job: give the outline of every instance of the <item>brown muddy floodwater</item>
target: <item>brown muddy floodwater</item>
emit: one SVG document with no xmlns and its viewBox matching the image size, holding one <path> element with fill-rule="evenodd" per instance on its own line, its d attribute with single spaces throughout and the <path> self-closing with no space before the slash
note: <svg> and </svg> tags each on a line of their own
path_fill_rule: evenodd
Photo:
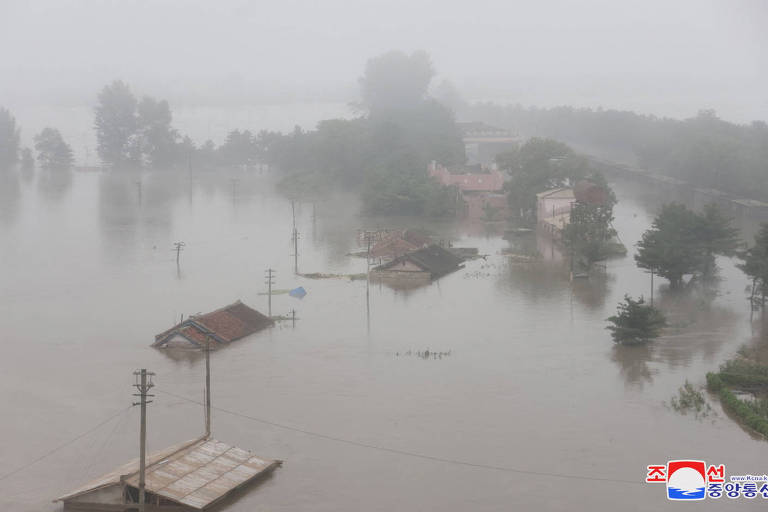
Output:
<svg viewBox="0 0 768 512">
<path fill-rule="evenodd" d="M 303 285 L 309 294 L 301 301 L 282 294 L 272 300 L 275 315 L 297 309 L 297 325 L 283 324 L 213 353 L 213 405 L 237 414 L 214 410 L 214 437 L 286 463 L 272 477 L 227 503 L 226 511 L 326 511 L 673 510 L 682 506 L 666 501 L 663 487 L 643 483 L 646 465 L 684 457 L 726 464 L 728 474 L 768 472 L 768 443 L 752 438 L 713 403 L 715 414 L 700 420 L 664 406 L 686 379 L 697 384 L 751 337 L 744 278 L 730 260 L 720 260 L 723 280 L 713 300 L 671 298 L 657 279 L 656 300 L 669 310 L 676 326 L 648 348 L 616 348 L 604 326 L 623 294 L 649 294 L 649 278 L 634 266 L 632 250 L 663 195 L 618 182 L 615 225 L 631 254 L 608 263 L 605 277 L 570 284 L 561 264 L 515 264 L 499 253 L 510 245 L 494 228 L 453 223 L 431 224 L 418 219 L 364 219 L 355 213 L 358 204 L 347 198 L 298 205 L 299 267 L 302 272 L 355 273 L 365 271 L 365 261 L 345 255 L 357 249 L 357 229 L 376 227 L 425 227 L 457 246 L 472 246 L 489 255 L 429 286 L 403 292 L 372 284 L 366 301 L 366 281 L 312 280 L 293 276 L 290 203 L 274 191 L 269 177 L 248 174 L 205 176 L 73 174 L 69 179 L 39 174 L 35 177 L 3 176 L 0 210 L 0 382 L 4 397 L 0 435 L 0 476 L 23 466 L 130 405 L 134 369 L 144 367 L 156 372 L 157 396 L 149 411 L 149 450 L 199 436 L 204 425 L 201 406 L 177 397 L 202 398 L 203 364 L 197 356 L 173 357 L 149 347 L 155 334 L 169 327 L 179 316 L 208 311 L 239 299 L 266 312 L 264 269 L 275 267 L 278 290 Z M 134 407 L 81 439 L 0 482 L 0 509 L 19 511 L 53 511 L 62 508 L 50 500 L 137 455 L 138 412 Z M 764 501 L 743 499 L 699 502 L 698 509 L 764 510 Z M 186 243 L 178 273 L 171 244 L 180 240 Z M 427 350 L 451 354 L 427 359 L 414 354 Z M 521 251 L 536 245 L 536 239 L 514 241 Z M 398 452 L 410 452 L 435 458 L 417 458 Z"/>
</svg>

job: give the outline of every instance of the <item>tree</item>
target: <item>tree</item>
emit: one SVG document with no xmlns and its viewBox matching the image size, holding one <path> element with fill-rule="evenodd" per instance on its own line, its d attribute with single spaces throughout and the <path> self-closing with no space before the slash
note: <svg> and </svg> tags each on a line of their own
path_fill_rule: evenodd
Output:
<svg viewBox="0 0 768 512">
<path fill-rule="evenodd" d="M 704 277 L 712 277 L 716 270 L 715 255 L 734 256 L 739 245 L 739 230 L 731 226 L 732 218 L 725 216 L 716 203 L 708 203 L 702 213 L 698 215 L 699 221 L 695 236 L 701 245 L 703 252 L 701 272 Z"/>
<path fill-rule="evenodd" d="M 137 139 L 136 134 L 138 122 L 136 110 L 137 106 L 137 101 L 127 84 L 121 81 L 115 81 L 102 89 L 98 96 L 98 103 L 95 110 L 95 126 L 97 137 L 97 152 L 104 163 L 117 167 L 122 167 L 128 164 L 140 165 L 140 143 Z"/>
<path fill-rule="evenodd" d="M 764 223 L 755 237 L 755 244 L 738 255 L 744 262 L 736 266 L 752 279 L 752 288 L 751 299 L 753 304 L 758 304 L 764 309 L 768 292 L 768 223 Z M 760 299 L 756 299 L 759 295 Z"/>
<path fill-rule="evenodd" d="M 429 85 L 434 75 L 434 70 L 429 57 L 424 51 L 418 51 L 408 55 L 400 51 L 392 51 L 368 60 L 363 77 L 359 79 L 363 101 L 373 116 L 383 111 L 394 111 L 404 109 L 409 109 L 417 105 L 426 98 Z"/>
<path fill-rule="evenodd" d="M 136 123 L 138 135 L 140 139 L 140 152 L 145 163 L 154 168 L 169 168 L 179 160 L 178 132 L 171 127 L 172 115 L 168 102 L 164 100 L 158 101 L 145 95 L 137 106 L 137 112 Z"/>
<path fill-rule="evenodd" d="M 612 228 L 613 214 L 613 208 L 616 202 L 615 194 L 610 190 L 601 175 L 597 180 L 601 181 L 601 185 L 606 191 L 606 200 L 601 203 L 590 203 L 577 200 L 571 208 L 570 220 L 563 230 L 562 239 L 564 244 L 571 252 L 573 256 L 584 260 L 584 264 L 588 268 L 595 262 L 602 260 L 607 256 L 606 249 L 607 243 L 616 235 L 616 231 Z"/>
<path fill-rule="evenodd" d="M 67 170 L 73 165 L 73 156 L 71 148 L 63 139 L 59 131 L 53 128 L 46 127 L 34 138 L 34 143 L 35 149 L 38 153 L 37 158 L 42 170 Z"/>
<path fill-rule="evenodd" d="M 18 157 L 20 134 L 20 130 L 16 125 L 16 121 L 8 109 L 0 108 L 0 171 L 14 164 L 18 161 Z"/>
<path fill-rule="evenodd" d="M 651 228 L 644 233 L 641 240 L 637 245 L 638 249 L 635 259 L 638 267 L 646 269 L 669 280 L 671 288 L 679 288 L 683 281 L 683 276 L 696 273 L 703 266 L 704 256 L 697 234 L 700 224 L 699 219 L 696 214 L 681 204 L 671 203 L 663 206 L 661 211 L 654 220 Z"/>
<path fill-rule="evenodd" d="M 529 140 L 516 152 L 508 152 L 498 156 L 497 161 L 501 168 L 509 173 L 511 178 L 505 186 L 508 191 L 508 199 L 513 211 L 522 213 L 523 218 L 531 221 L 535 220 L 537 193 L 564 186 L 573 186 L 577 180 L 586 177 L 590 172 L 586 159 L 575 154 L 569 146 L 556 140 L 534 137 Z"/>
<path fill-rule="evenodd" d="M 615 343 L 629 345 L 641 344 L 657 338 L 666 324 L 666 320 L 663 314 L 653 306 L 645 304 L 644 299 L 635 300 L 625 294 L 624 301 L 618 304 L 616 315 L 610 317 L 606 320 L 612 324 L 607 326 Z"/>
</svg>

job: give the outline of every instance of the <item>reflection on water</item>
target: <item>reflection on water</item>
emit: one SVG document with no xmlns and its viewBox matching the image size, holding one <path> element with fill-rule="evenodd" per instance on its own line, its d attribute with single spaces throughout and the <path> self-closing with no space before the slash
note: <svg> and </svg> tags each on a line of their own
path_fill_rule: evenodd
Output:
<svg viewBox="0 0 768 512">
<path fill-rule="evenodd" d="M 154 336 L 185 315 L 212 310 L 239 299 L 266 312 L 264 269 L 276 269 L 275 289 L 306 288 L 307 296 L 300 301 L 286 294 L 272 296 L 273 313 L 285 315 L 295 308 L 298 318 L 212 353 L 214 406 L 318 433 L 433 456 L 541 472 L 603 476 L 640 481 L 645 464 L 681 455 L 723 461 L 735 470 L 760 468 L 768 454 L 768 443 L 753 441 L 728 420 L 702 424 L 659 407 L 686 379 L 701 384 L 705 373 L 733 354 L 751 334 L 744 294 L 746 280 L 728 259 L 722 259 L 718 293 L 672 296 L 657 282 L 657 300 L 675 324 L 661 339 L 643 347 L 615 347 L 604 325 L 624 294 L 647 295 L 649 279 L 633 262 L 634 245 L 649 224 L 657 202 L 619 182 L 615 226 L 631 254 L 606 263 L 606 273 L 570 283 L 563 261 L 529 262 L 502 254 L 536 252 L 536 236 L 504 237 L 500 227 L 408 218 L 367 218 L 357 215 L 359 200 L 349 195 L 296 204 L 300 271 L 345 274 L 366 272 L 366 260 L 347 255 L 359 249 L 357 235 L 362 228 L 423 229 L 458 247 L 475 247 L 487 258 L 467 261 L 465 268 L 418 289 L 402 291 L 362 280 L 306 278 L 293 274 L 291 201 L 274 192 L 275 177 L 265 173 L 217 173 L 73 174 L 54 202 L 41 187 L 26 187 L 4 176 L 0 213 L 0 333 L 5 349 L 0 380 L 7 397 L 0 435 L 11 442 L 0 451 L 0 475 L 85 430 L 131 401 L 131 372 L 144 366 L 157 373 L 158 387 L 199 401 L 203 374 L 200 354 L 162 352 L 149 347 Z M 272 478 L 227 506 L 234 512 L 257 510 L 572 510 L 575 500 L 586 510 L 612 510 L 625 499 L 637 510 L 672 509 L 645 485 L 612 485 L 518 473 L 495 472 L 371 451 L 220 413 L 214 415 L 214 432 L 222 439 L 287 462 Z M 3 483 L 0 504 L 7 510 L 54 511 L 49 499 L 135 456 L 136 415 L 117 428 L 95 433 Z M 155 449 L 198 435 L 202 424 L 199 406 L 158 394 L 150 411 L 150 448 Z M 449 353 L 440 360 L 392 355 L 425 350 Z M 179 280 L 173 247 L 175 241 L 185 241 Z M 72 462 L 85 457 L 96 462 L 82 469 Z"/>
<path fill-rule="evenodd" d="M 49 201 L 54 202 L 62 200 L 68 193 L 72 184 L 72 171 L 68 170 L 39 170 L 37 178 L 37 183 L 40 194 L 43 198 Z"/>
<path fill-rule="evenodd" d="M 0 168 L 0 222 L 8 224 L 12 223 L 18 213 L 21 189 L 18 175 L 11 170 L 3 169 Z"/>
</svg>

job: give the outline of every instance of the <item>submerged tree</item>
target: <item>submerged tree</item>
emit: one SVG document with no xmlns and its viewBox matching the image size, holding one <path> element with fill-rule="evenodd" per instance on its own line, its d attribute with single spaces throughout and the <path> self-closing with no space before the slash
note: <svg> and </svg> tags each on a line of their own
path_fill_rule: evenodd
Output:
<svg viewBox="0 0 768 512">
<path fill-rule="evenodd" d="M 752 279 L 752 288 L 751 299 L 753 304 L 758 304 L 764 309 L 768 292 L 768 223 L 764 223 L 755 238 L 755 244 L 743 252 L 738 256 L 744 261 L 737 266 L 747 275 Z"/>
<path fill-rule="evenodd" d="M 604 201 L 597 203 L 593 203 L 577 200 L 571 208 L 570 222 L 564 228 L 562 238 L 564 244 L 574 257 L 582 259 L 587 269 L 595 262 L 605 259 L 608 255 L 607 245 L 617 233 L 612 226 L 613 216 L 613 208 L 616 202 L 614 192 L 608 188 L 607 184 L 603 184 L 606 196 Z"/>
<path fill-rule="evenodd" d="M 179 133 L 171 127 L 172 115 L 168 102 L 164 100 L 158 101 L 145 95 L 137 106 L 137 115 L 136 120 L 137 132 L 140 139 L 140 147 L 143 163 L 154 168 L 166 169 L 172 166 L 178 159 L 179 150 L 178 145 Z"/>
<path fill-rule="evenodd" d="M 16 121 L 10 111 L 4 108 L 0 108 L 0 171 L 14 164 L 18 161 L 18 155 L 20 135 L 20 131 L 16 124 Z"/>
<path fill-rule="evenodd" d="M 724 215 L 721 209 L 714 203 L 709 203 L 704 208 L 703 212 L 697 216 L 699 220 L 696 236 L 703 252 L 701 272 L 704 277 L 712 277 L 717 269 L 715 262 L 715 255 L 734 256 L 739 245 L 739 230 L 731 225 L 733 219 Z"/>
<path fill-rule="evenodd" d="M 629 345 L 645 343 L 658 337 L 666 323 L 664 315 L 655 307 L 645 303 L 642 297 L 638 300 L 634 300 L 630 296 L 626 295 L 623 302 L 619 303 L 617 310 L 617 314 L 606 319 L 611 323 L 607 327 L 615 343 Z"/>
<path fill-rule="evenodd" d="M 685 275 L 711 277 L 716 270 L 715 255 L 733 256 L 738 246 L 738 230 L 730 226 L 731 220 L 724 216 L 716 205 L 707 205 L 702 214 L 697 214 L 677 202 L 664 205 L 658 216 L 654 219 L 651 229 L 647 230 L 638 244 L 638 252 L 635 256 L 637 265 L 669 280 L 671 288 L 680 288 Z"/>
<path fill-rule="evenodd" d="M 681 204 L 671 203 L 663 206 L 661 211 L 654 220 L 651 228 L 642 235 L 642 239 L 638 243 L 638 251 L 635 257 L 638 267 L 648 270 L 669 280 L 671 288 L 679 288 L 682 284 L 684 276 L 693 274 L 702 267 L 703 255 L 695 233 L 699 225 L 696 214 Z"/>
<path fill-rule="evenodd" d="M 137 142 L 135 137 L 137 126 L 137 117 L 136 113 L 137 101 L 127 84 L 121 81 L 115 81 L 102 89 L 98 96 L 98 103 L 95 110 L 95 126 L 97 138 L 97 152 L 104 163 L 117 167 L 122 167 L 129 163 L 137 164 Z"/>
<path fill-rule="evenodd" d="M 39 134 L 34 137 L 35 149 L 38 154 L 37 158 L 42 170 L 67 170 L 73 165 L 73 154 L 71 148 L 63 139 L 59 131 L 53 128 L 47 127 Z"/>
</svg>

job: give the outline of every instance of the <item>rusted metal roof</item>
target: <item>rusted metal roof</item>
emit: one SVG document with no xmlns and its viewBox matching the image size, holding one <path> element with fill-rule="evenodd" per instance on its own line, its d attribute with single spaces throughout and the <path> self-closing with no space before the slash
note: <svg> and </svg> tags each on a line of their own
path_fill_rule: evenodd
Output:
<svg viewBox="0 0 768 512">
<path fill-rule="evenodd" d="M 168 448 L 148 456 L 146 475 L 146 491 L 196 510 L 204 510 L 237 489 L 257 478 L 274 470 L 282 462 L 275 460 L 260 458 L 245 450 L 212 439 L 202 438 Z M 66 501 L 114 484 L 124 483 L 133 487 L 138 487 L 138 458 L 70 493 L 56 499 L 55 501 Z"/>
<path fill-rule="evenodd" d="M 274 324 L 273 320 L 239 301 L 209 313 L 193 316 L 162 333 L 155 336 L 155 342 L 153 346 L 160 347 L 164 346 L 166 342 L 178 334 L 195 345 L 201 346 L 205 344 L 208 336 L 214 341 L 220 343 L 228 343 L 251 334 Z"/>
</svg>

